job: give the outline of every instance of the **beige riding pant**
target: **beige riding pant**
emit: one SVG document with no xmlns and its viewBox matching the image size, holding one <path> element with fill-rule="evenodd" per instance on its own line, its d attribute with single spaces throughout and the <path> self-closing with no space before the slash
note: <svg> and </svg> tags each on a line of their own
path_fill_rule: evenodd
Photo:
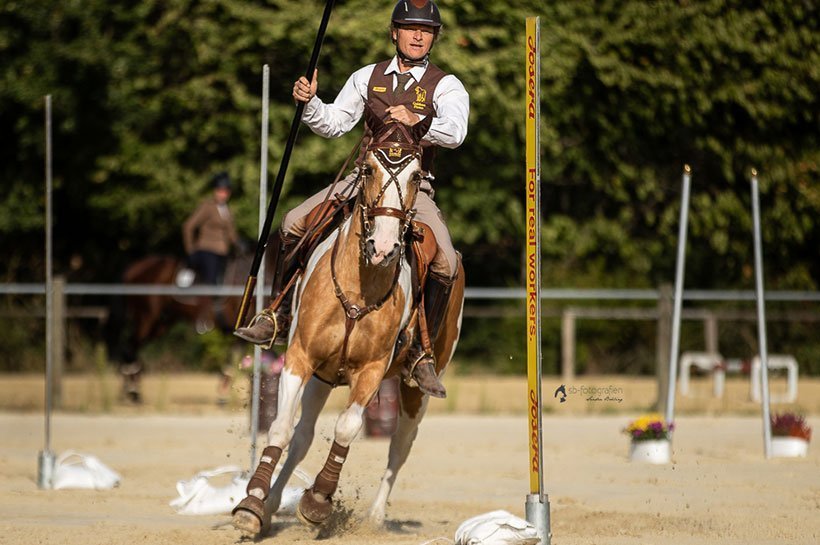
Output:
<svg viewBox="0 0 820 545">
<path fill-rule="evenodd" d="M 429 226 L 432 230 L 438 245 L 435 257 L 430 266 L 430 270 L 435 274 L 441 277 L 451 279 L 455 276 L 457 269 L 457 257 L 443 215 L 436 205 L 432 198 L 434 192 L 429 182 L 425 179 L 421 185 L 415 203 L 416 214 L 415 219 Z M 304 235 L 307 226 L 305 220 L 307 215 L 324 200 L 328 193 L 330 185 L 307 199 L 300 205 L 287 212 L 282 221 L 282 228 L 285 232 L 300 237 Z M 354 170 L 350 175 L 339 181 L 334 190 L 334 194 L 339 193 L 352 196 L 357 194 L 358 190 L 356 184 L 357 170 Z"/>
</svg>

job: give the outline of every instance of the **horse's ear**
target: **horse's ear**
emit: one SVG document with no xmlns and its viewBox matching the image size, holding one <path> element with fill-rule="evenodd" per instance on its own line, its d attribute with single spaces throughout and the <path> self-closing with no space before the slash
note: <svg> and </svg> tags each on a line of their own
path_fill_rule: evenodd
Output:
<svg viewBox="0 0 820 545">
<path fill-rule="evenodd" d="M 377 135 L 384 131 L 386 125 L 382 119 L 377 115 L 369 105 L 365 105 L 365 110 L 364 114 L 366 126 L 370 128 L 372 134 Z"/>
<path fill-rule="evenodd" d="M 415 143 L 419 143 L 423 137 L 427 134 L 431 125 L 433 119 L 433 115 L 428 115 L 421 121 L 417 123 L 411 127 L 411 134 L 415 142 Z"/>
</svg>

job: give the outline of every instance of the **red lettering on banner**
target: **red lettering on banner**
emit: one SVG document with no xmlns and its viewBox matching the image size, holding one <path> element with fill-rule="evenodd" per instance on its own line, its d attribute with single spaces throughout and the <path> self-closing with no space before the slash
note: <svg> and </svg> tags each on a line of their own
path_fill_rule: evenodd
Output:
<svg viewBox="0 0 820 545">
<path fill-rule="evenodd" d="M 535 90 L 536 84 L 535 79 L 536 49 L 534 39 L 530 36 L 528 39 L 528 74 L 527 83 L 528 101 L 527 105 L 528 117 L 531 119 L 535 119 L 536 106 L 535 103 Z"/>
<path fill-rule="evenodd" d="M 538 439 L 538 414 L 539 408 L 536 394 L 534 390 L 530 390 L 530 410 L 531 432 L 530 449 L 532 454 L 531 465 L 531 469 L 534 473 L 539 471 L 539 451 L 540 447 Z"/>
</svg>

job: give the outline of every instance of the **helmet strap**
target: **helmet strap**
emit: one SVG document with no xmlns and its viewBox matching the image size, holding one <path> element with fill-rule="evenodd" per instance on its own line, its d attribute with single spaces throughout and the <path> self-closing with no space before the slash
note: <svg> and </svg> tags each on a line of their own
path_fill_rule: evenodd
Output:
<svg viewBox="0 0 820 545">
<path fill-rule="evenodd" d="M 404 65 L 411 66 L 423 66 L 427 63 L 429 56 L 429 52 L 420 59 L 412 59 L 403 53 L 400 49 L 396 43 L 396 49 L 397 55 Z"/>
</svg>

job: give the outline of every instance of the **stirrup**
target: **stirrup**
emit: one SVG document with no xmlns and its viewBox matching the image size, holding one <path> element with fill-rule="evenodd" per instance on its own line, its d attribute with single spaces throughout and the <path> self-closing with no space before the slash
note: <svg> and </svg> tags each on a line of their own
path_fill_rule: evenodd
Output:
<svg viewBox="0 0 820 545">
<path fill-rule="evenodd" d="M 262 346 L 266 350 L 271 350 L 275 342 L 279 329 L 278 321 L 276 317 L 276 313 L 269 308 L 265 308 L 253 317 L 247 328 L 252 328 L 263 319 L 271 322 L 274 328 L 273 334 L 267 344 L 260 343 L 259 346 Z"/>
<path fill-rule="evenodd" d="M 428 353 L 422 352 L 418 358 L 410 365 L 406 375 L 403 378 L 405 383 L 409 386 L 417 388 L 425 394 L 437 398 L 446 398 L 446 389 L 436 374 L 435 369 L 435 359 L 433 355 Z M 424 386 L 415 375 L 420 365 L 425 368 L 425 374 L 429 366 L 433 378 L 427 377 L 425 379 L 426 384 Z M 434 385 L 429 383 L 434 381 Z"/>
</svg>

